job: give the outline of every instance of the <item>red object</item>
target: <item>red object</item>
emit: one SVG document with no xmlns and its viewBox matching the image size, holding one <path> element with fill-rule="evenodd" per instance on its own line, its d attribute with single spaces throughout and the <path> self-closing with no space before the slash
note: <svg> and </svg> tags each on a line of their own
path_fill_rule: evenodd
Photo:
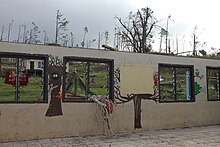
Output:
<svg viewBox="0 0 220 147">
<path fill-rule="evenodd" d="M 157 76 L 154 76 L 154 86 L 158 86 L 159 83 L 158 80 Z"/>
<path fill-rule="evenodd" d="M 107 101 L 107 109 L 109 113 L 112 113 L 113 111 L 113 105 L 112 101 L 108 100 Z"/>
<path fill-rule="evenodd" d="M 20 85 L 23 86 L 27 86 L 28 82 L 29 82 L 28 79 L 28 75 L 25 73 L 21 73 L 19 78 L 20 82 Z"/>
<path fill-rule="evenodd" d="M 5 81 L 4 82 L 5 84 L 16 85 L 16 72 L 14 71 L 7 70 L 6 73 Z M 28 81 L 29 83 L 28 76 L 26 73 L 21 73 L 19 77 L 19 81 L 21 86 L 27 86 Z"/>
<path fill-rule="evenodd" d="M 16 76 L 15 71 L 12 71 L 8 70 L 7 72 L 6 70 L 6 75 L 4 83 L 6 84 L 15 85 L 16 85 Z"/>
</svg>

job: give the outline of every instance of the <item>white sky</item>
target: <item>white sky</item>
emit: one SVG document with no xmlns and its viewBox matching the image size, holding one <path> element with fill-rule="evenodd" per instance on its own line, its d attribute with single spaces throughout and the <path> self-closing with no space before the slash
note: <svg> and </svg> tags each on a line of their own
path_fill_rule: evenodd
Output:
<svg viewBox="0 0 220 147">
<path fill-rule="evenodd" d="M 191 34 L 194 26 L 198 25 L 198 40 L 207 42 L 207 51 L 212 47 L 220 48 L 220 42 L 218 37 L 220 32 L 220 20 L 218 20 L 218 14 L 220 14 L 219 4 L 217 0 L 140 0 L 0 0 L 0 32 L 3 25 L 7 27 L 9 22 L 14 18 L 13 28 L 11 38 L 11 40 L 15 40 L 18 33 L 18 25 L 24 23 L 30 26 L 31 22 L 34 21 L 39 26 L 42 31 L 46 30 L 49 36 L 51 42 L 54 40 L 55 28 L 55 20 L 56 10 L 59 9 L 70 22 L 69 27 L 69 31 L 73 32 L 75 40 L 74 44 L 78 44 L 82 43 L 83 29 L 86 25 L 89 31 L 87 38 L 91 40 L 98 37 L 98 33 L 108 30 L 111 34 L 110 35 L 111 42 L 113 42 L 113 31 L 115 27 L 119 25 L 116 19 L 113 19 L 116 15 L 124 19 L 128 15 L 130 11 L 136 12 L 135 11 L 143 7 L 149 7 L 154 11 L 154 15 L 158 20 L 167 18 L 170 13 L 171 17 L 171 21 L 169 21 L 169 30 L 171 41 L 171 47 L 175 47 L 174 41 L 176 37 L 179 39 L 179 48 L 185 50 L 183 51 L 191 50 L 192 46 L 190 46 Z M 159 36 L 157 31 L 154 37 L 155 42 L 153 46 L 155 51 L 159 49 Z M 160 26 L 166 26 L 166 19 L 160 22 Z M 97 43 L 92 46 L 97 49 Z M 7 29 L 5 35 L 5 39 L 7 35 Z"/>
<path fill-rule="evenodd" d="M 186 47 L 190 48 L 189 43 L 190 38 L 191 40 L 190 34 L 192 33 L 193 27 L 197 25 L 198 27 L 198 40 L 202 42 L 207 42 L 207 51 L 212 47 L 220 48 L 220 44 L 219 37 L 218 38 L 220 31 L 219 25 L 220 27 L 220 21 L 218 18 L 218 14 L 220 14 L 219 3 L 219 1 L 215 0 L 180 0 L 168 0 L 164 1 L 160 0 L 150 0 L 149 3 L 149 7 L 151 7 L 158 15 L 159 16 L 163 16 L 167 14 L 171 14 L 171 19 L 174 21 L 170 22 L 169 21 L 169 25 L 170 33 L 172 34 L 180 36 L 185 36 L 185 50 L 187 50 Z M 179 37 L 180 39 L 183 37 Z"/>
</svg>

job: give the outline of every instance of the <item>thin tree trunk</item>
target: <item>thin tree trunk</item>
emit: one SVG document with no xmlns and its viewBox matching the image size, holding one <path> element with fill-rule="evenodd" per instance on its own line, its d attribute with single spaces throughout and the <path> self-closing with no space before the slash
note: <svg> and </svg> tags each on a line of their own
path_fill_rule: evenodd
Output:
<svg viewBox="0 0 220 147">
<path fill-rule="evenodd" d="M 19 25 L 18 37 L 17 42 L 21 41 L 20 40 L 20 35 L 21 29 L 21 25 Z"/>
<path fill-rule="evenodd" d="M 57 10 L 56 20 L 56 24 L 55 35 L 55 44 L 57 44 L 58 36 L 58 19 L 59 15 L 58 17 L 59 13 L 59 10 Z"/>
<path fill-rule="evenodd" d="M 141 110 L 142 112 L 141 107 L 141 99 L 142 101 L 141 96 L 140 98 L 137 94 L 137 96 L 135 96 L 133 100 L 134 104 L 134 112 L 135 118 L 134 122 L 135 126 L 134 125 L 135 130 L 137 128 L 142 128 L 141 123 Z"/>
<path fill-rule="evenodd" d="M 23 43 L 27 42 L 25 41 L 26 39 L 26 24 L 23 25 L 24 29 L 23 32 L 24 30 L 23 35 Z"/>
<path fill-rule="evenodd" d="M 0 40 L 3 41 L 4 29 L 4 24 L 2 28 L 1 36 Z"/>
</svg>

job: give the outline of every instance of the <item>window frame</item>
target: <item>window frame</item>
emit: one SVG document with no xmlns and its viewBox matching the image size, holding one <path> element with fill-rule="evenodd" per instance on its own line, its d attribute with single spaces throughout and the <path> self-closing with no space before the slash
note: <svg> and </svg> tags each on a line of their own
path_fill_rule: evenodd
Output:
<svg viewBox="0 0 220 147">
<path fill-rule="evenodd" d="M 108 64 L 109 68 L 109 90 L 108 88 L 109 94 L 109 99 L 113 101 L 114 101 L 114 61 L 113 59 L 99 58 L 86 57 L 72 56 L 64 56 L 63 59 L 63 64 L 64 66 L 63 71 L 63 75 L 62 92 L 62 97 L 63 97 L 62 101 L 65 102 L 93 102 L 93 101 L 86 99 L 88 100 L 77 100 L 73 98 L 71 99 L 66 99 L 65 97 L 66 91 L 65 86 L 66 88 L 66 81 L 65 83 L 66 75 L 66 66 L 67 62 L 72 61 L 81 62 L 98 63 L 103 63 Z M 86 82 L 86 89 L 88 86 Z M 85 95 L 87 95 L 86 92 Z"/>
<path fill-rule="evenodd" d="M 159 96 L 159 103 L 178 103 L 187 102 L 185 103 L 191 102 L 195 102 L 194 86 L 194 65 L 187 65 L 177 64 L 173 64 L 159 63 L 158 66 L 158 80 Z M 160 67 L 180 68 L 189 68 L 190 70 L 190 93 L 191 99 L 189 100 L 177 100 L 177 98 L 176 94 L 175 95 L 175 100 L 171 101 L 161 100 L 161 96 L 160 83 Z M 177 90 L 177 86 L 176 88 L 175 86 L 175 94 L 176 92 Z M 175 76 L 176 78 L 176 75 Z M 176 83 L 175 85 L 176 86 Z"/>
<path fill-rule="evenodd" d="M 24 103 L 48 103 L 48 76 L 47 78 L 48 73 L 47 69 L 48 63 L 48 55 L 44 54 L 34 54 L 22 53 L 6 52 L 0 52 L 0 58 L 4 57 L 5 58 L 25 59 L 30 59 L 43 60 L 44 62 L 44 68 L 43 66 L 44 74 L 44 78 L 43 76 L 44 83 L 43 81 L 44 86 L 42 88 L 43 92 L 42 99 L 43 97 L 42 101 L 20 101 L 18 98 L 18 91 L 17 82 L 16 85 L 15 96 L 15 100 L 13 101 L 1 101 L 0 99 L 0 104 L 11 103 L 21 104 Z M 16 63 L 16 67 L 18 70 L 18 66 Z M 20 73 L 18 72 L 15 74 L 17 75 Z"/>
<path fill-rule="evenodd" d="M 206 66 L 206 83 L 207 87 L 206 85 L 207 89 L 207 101 L 220 101 L 220 67 L 208 66 Z M 208 90 L 209 92 L 208 87 L 208 69 L 215 70 L 219 71 L 218 72 L 218 79 L 219 77 L 218 83 L 219 81 L 218 86 L 219 92 L 218 99 L 213 100 L 209 99 L 209 94 Z"/>
</svg>

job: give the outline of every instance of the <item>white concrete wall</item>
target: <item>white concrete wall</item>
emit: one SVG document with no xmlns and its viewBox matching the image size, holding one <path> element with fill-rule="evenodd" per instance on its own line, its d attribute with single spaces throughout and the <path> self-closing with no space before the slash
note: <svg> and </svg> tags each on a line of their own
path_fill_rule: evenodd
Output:
<svg viewBox="0 0 220 147">
<path fill-rule="evenodd" d="M 63 116 L 49 117 L 44 116 L 48 107 L 48 103 L 42 104 L 0 104 L 0 141 L 19 140 L 26 140 L 43 138 L 60 137 L 71 136 L 94 135 L 108 133 L 110 132 L 98 116 L 96 103 L 62 103 L 63 112 Z M 0 52 L 13 52 L 39 54 L 50 54 L 61 57 L 66 56 L 72 56 L 89 57 L 114 59 L 115 64 L 115 68 L 128 64 L 133 65 L 147 65 L 152 66 L 154 71 L 158 71 L 158 63 L 182 64 L 187 65 L 194 65 L 194 69 L 199 69 L 203 79 L 194 78 L 196 79 L 194 80 L 203 86 L 206 86 L 206 66 L 220 66 L 220 60 L 215 60 L 196 58 L 182 57 L 178 57 L 159 55 L 132 53 L 116 52 L 101 50 L 93 50 L 74 48 L 68 48 L 51 46 L 33 45 L 0 42 Z M 152 101 L 142 100 L 142 129 L 137 130 L 149 130 L 196 126 L 218 124 L 220 123 L 220 102 L 218 101 L 211 102 L 207 100 L 207 93 L 202 92 L 195 97 L 195 102 L 181 103 L 156 103 Z M 133 101 L 120 105 L 115 106 L 113 112 L 110 117 L 110 124 L 112 129 L 115 133 L 136 131 L 134 128 L 134 116 Z"/>
</svg>

